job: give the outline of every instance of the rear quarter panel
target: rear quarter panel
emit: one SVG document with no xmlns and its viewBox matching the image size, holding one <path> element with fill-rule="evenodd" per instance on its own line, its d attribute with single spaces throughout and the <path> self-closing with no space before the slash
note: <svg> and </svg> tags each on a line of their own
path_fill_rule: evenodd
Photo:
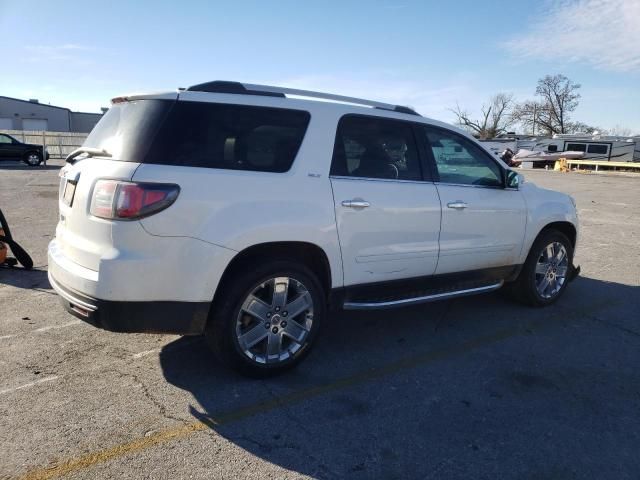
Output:
<svg viewBox="0 0 640 480">
<path fill-rule="evenodd" d="M 180 184 L 181 192 L 175 203 L 166 210 L 141 221 L 145 230 L 154 236 L 191 237 L 239 252 L 253 245 L 269 242 L 296 241 L 312 243 L 323 249 L 328 258 L 332 274 L 332 286 L 340 286 L 342 282 L 342 267 L 330 181 L 328 177 L 333 147 L 337 116 L 314 112 L 305 137 L 291 169 L 284 173 L 272 173 L 144 164 L 139 167 L 132 179 L 136 181 L 164 182 Z"/>
</svg>

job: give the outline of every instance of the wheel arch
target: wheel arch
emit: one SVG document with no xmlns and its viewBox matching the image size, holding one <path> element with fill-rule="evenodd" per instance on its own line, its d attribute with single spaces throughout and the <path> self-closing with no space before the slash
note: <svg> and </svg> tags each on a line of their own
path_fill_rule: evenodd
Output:
<svg viewBox="0 0 640 480">
<path fill-rule="evenodd" d="M 577 230 L 575 226 L 571 222 L 567 221 L 556 221 L 547 224 L 539 231 L 534 240 L 534 242 L 545 232 L 551 230 L 556 230 L 564 234 L 571 241 L 571 245 L 573 249 L 575 249 L 577 238 Z"/>
<path fill-rule="evenodd" d="M 35 148 L 29 148 L 22 153 L 22 157 L 26 157 L 28 155 L 32 153 L 35 153 L 42 157 L 42 153 L 39 149 Z"/>
<path fill-rule="evenodd" d="M 328 257 L 325 251 L 317 245 L 309 242 L 297 241 L 283 241 L 281 242 L 269 242 L 253 245 L 237 253 L 226 267 L 218 284 L 214 298 L 214 304 L 230 278 L 235 274 L 251 266 L 257 259 L 276 258 L 299 261 L 311 269 L 318 276 L 327 296 L 330 292 L 332 284 L 332 273 Z"/>
<path fill-rule="evenodd" d="M 535 236 L 529 238 L 529 240 L 525 248 L 523 248 L 518 266 L 514 271 L 512 275 L 508 277 L 505 281 L 510 282 L 514 281 L 519 275 L 523 266 L 531 252 L 532 247 L 541 235 L 550 230 L 556 230 L 567 236 L 571 243 L 572 248 L 575 250 L 577 239 L 577 228 L 573 223 L 567 220 L 557 220 L 545 224 L 540 228 Z"/>
</svg>

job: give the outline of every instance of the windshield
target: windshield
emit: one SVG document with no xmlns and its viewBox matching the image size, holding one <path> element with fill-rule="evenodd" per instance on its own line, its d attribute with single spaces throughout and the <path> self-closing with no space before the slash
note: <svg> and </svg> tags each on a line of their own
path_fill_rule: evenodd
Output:
<svg viewBox="0 0 640 480">
<path fill-rule="evenodd" d="M 105 114 L 91 132 L 82 146 L 107 151 L 115 160 L 138 162 L 142 161 L 153 138 L 164 118 L 174 101 L 166 100 L 152 99 L 148 100 L 138 100 L 114 104 Z"/>
</svg>

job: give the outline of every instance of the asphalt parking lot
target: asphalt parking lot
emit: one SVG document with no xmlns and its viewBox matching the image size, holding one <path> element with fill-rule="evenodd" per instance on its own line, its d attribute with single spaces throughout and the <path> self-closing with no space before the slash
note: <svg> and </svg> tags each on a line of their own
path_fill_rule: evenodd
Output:
<svg viewBox="0 0 640 480">
<path fill-rule="evenodd" d="M 541 311 L 509 302 L 498 293 L 382 312 L 334 314 L 312 355 L 295 372 L 267 381 L 247 380 L 218 366 L 200 338 L 162 335 L 115 334 L 95 329 L 64 313 L 46 278 L 46 247 L 56 228 L 59 161 L 44 170 L 0 164 L 0 206 L 9 220 L 15 238 L 34 256 L 35 271 L 0 270 L 0 478 L 236 478 L 403 479 L 407 478 L 638 479 L 640 472 L 640 177 L 527 171 L 526 179 L 575 196 L 582 226 L 576 260 L 583 272 L 557 304 Z"/>
</svg>

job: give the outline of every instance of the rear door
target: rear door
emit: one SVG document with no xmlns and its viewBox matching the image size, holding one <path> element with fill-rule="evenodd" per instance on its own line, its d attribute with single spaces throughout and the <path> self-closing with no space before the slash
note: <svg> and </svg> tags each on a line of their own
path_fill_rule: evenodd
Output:
<svg viewBox="0 0 640 480">
<path fill-rule="evenodd" d="M 505 171 L 492 156 L 466 137 L 450 130 L 433 126 L 424 126 L 421 130 L 428 150 L 432 155 L 433 173 L 442 206 L 442 223 L 440 235 L 440 251 L 436 274 L 481 270 L 513 265 L 517 263 L 524 238 L 526 219 L 526 207 L 522 192 L 504 187 Z"/>
<path fill-rule="evenodd" d="M 440 204 L 435 184 L 424 180 L 412 123 L 358 115 L 347 115 L 340 120 L 337 133 L 331 170 L 331 178 L 338 232 L 342 255 L 345 286 L 424 276 L 433 274 L 437 263 L 440 222 Z"/>
</svg>

